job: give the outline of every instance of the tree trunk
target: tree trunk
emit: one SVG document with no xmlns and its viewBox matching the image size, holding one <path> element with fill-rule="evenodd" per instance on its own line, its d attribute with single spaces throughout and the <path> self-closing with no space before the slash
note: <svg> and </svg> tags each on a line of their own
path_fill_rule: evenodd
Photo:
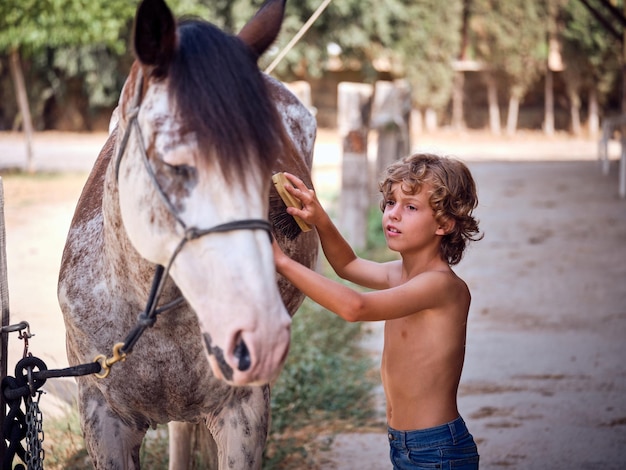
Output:
<svg viewBox="0 0 626 470">
<path fill-rule="evenodd" d="M 487 88 L 489 119 L 491 133 L 495 135 L 500 135 L 501 132 L 500 117 L 497 88 L 496 81 L 490 72 L 487 72 L 485 77 Z"/>
<path fill-rule="evenodd" d="M 555 128 L 554 121 L 554 101 L 553 78 L 553 73 L 549 66 L 546 68 L 545 87 L 544 93 L 545 95 L 545 104 L 544 127 L 544 133 L 549 136 L 554 135 Z"/>
<path fill-rule="evenodd" d="M 589 103 L 589 112 L 588 123 L 589 135 L 593 138 L 597 138 L 600 128 L 599 107 L 597 93 L 596 89 L 593 87 L 590 88 L 588 97 Z"/>
<path fill-rule="evenodd" d="M 452 128 L 458 131 L 465 129 L 464 112 L 464 85 L 465 77 L 464 72 L 458 70 L 455 74 L 453 91 L 452 96 Z"/>
<path fill-rule="evenodd" d="M 34 165 L 32 145 L 33 139 L 33 128 L 29 105 L 24 78 L 20 62 L 19 50 L 15 48 L 10 51 L 10 59 L 9 61 L 11 74 L 13 79 L 18 105 L 22 118 L 23 129 L 26 141 L 26 155 L 25 170 L 29 173 L 34 173 Z"/>
<path fill-rule="evenodd" d="M 435 132 L 438 128 L 437 115 L 436 111 L 432 108 L 428 107 L 425 111 L 424 115 L 425 117 L 424 121 L 425 127 L 427 133 L 431 133 Z"/>
<path fill-rule="evenodd" d="M 512 94 L 509 100 L 509 104 L 507 120 L 507 135 L 511 136 L 515 135 L 518 121 L 519 108 L 520 100 L 517 96 Z"/>
<path fill-rule="evenodd" d="M 581 132 L 580 110 L 581 102 L 579 94 L 577 90 L 571 90 L 569 94 L 570 106 L 571 130 L 572 134 L 576 136 L 580 136 Z"/>
<path fill-rule="evenodd" d="M 424 125 L 423 121 L 424 121 L 422 113 L 420 109 L 413 108 L 410 113 L 410 130 L 412 137 L 421 136 L 424 132 Z"/>
</svg>

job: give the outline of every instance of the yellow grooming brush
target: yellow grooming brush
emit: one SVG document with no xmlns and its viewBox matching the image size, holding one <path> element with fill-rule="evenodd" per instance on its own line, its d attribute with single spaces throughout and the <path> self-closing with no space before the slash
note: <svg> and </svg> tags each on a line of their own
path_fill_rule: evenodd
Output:
<svg viewBox="0 0 626 470">
<path fill-rule="evenodd" d="M 285 188 L 285 184 L 292 184 L 285 176 L 283 172 L 273 174 L 272 179 L 273 183 L 280 197 L 287 207 L 293 207 L 301 209 L 302 205 L 300 201 L 289 193 Z M 311 231 L 313 227 L 308 224 L 298 216 L 292 216 L 295 221 L 303 232 Z"/>
</svg>

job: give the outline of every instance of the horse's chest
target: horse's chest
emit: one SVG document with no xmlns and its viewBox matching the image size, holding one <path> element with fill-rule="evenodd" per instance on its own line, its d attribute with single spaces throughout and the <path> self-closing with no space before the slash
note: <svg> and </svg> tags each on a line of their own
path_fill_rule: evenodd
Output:
<svg viewBox="0 0 626 470">
<path fill-rule="evenodd" d="M 224 386 L 211 376 L 209 365 L 199 348 L 196 354 L 181 353 L 182 349 L 156 348 L 151 349 L 141 348 L 129 355 L 127 360 L 115 368 L 106 384 L 101 386 L 107 399 L 122 416 L 138 413 L 147 418 L 152 423 L 161 423 L 173 420 L 195 421 L 205 414 L 210 413 L 219 408 L 220 396 L 219 389 Z M 145 338 L 149 344 L 151 338 Z"/>
<path fill-rule="evenodd" d="M 152 424 L 176 420 L 194 420 L 218 406 L 219 394 L 214 391 L 225 385 L 213 378 L 201 341 L 201 334 L 196 315 L 186 306 L 159 315 L 155 327 L 146 329 L 124 361 L 112 366 L 110 376 L 105 379 L 91 378 L 106 400 L 120 415 Z M 99 354 L 111 356 L 113 346 L 127 338 L 147 300 L 152 271 L 127 262 L 112 263 L 99 232 L 87 226 L 82 228 L 82 237 L 70 235 L 64 256 L 73 268 L 61 273 L 59 295 L 68 333 L 68 353 L 72 363 L 90 362 Z"/>
</svg>

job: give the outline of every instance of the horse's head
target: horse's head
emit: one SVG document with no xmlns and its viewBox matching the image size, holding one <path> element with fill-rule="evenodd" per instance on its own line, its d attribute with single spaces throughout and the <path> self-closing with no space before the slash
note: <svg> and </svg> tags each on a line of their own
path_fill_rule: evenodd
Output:
<svg viewBox="0 0 626 470">
<path fill-rule="evenodd" d="M 290 319 L 281 300 L 277 286 L 267 219 L 271 170 L 276 157 L 287 149 L 287 138 L 256 61 L 277 36 L 283 16 L 284 0 L 269 0 L 237 36 L 231 36 L 200 20 L 188 20 L 177 23 L 163 0 L 143 0 L 137 11 L 134 36 L 136 61 L 123 90 L 119 105 L 117 180 L 123 225 L 135 249 L 148 261 L 165 266 L 171 263 L 169 273 L 187 301 L 197 314 L 211 364 L 216 375 L 233 384 L 267 383 L 277 376 L 287 354 L 290 337 Z"/>
</svg>

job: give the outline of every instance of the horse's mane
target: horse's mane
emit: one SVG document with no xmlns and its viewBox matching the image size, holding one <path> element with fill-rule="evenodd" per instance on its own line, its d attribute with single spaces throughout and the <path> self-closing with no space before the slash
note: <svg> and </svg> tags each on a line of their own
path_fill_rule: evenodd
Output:
<svg viewBox="0 0 626 470">
<path fill-rule="evenodd" d="M 204 155 L 220 158 L 220 163 L 226 177 L 233 178 L 238 173 L 242 173 L 252 165 L 260 165 L 262 170 L 269 171 L 278 155 L 284 151 L 285 135 L 280 118 L 271 100 L 262 75 L 256 64 L 254 55 L 239 38 L 226 34 L 210 23 L 196 18 L 184 18 L 179 23 L 179 46 L 169 70 L 170 81 L 170 92 L 177 103 L 181 118 L 189 127 L 187 131 L 195 132 Z"/>
</svg>

